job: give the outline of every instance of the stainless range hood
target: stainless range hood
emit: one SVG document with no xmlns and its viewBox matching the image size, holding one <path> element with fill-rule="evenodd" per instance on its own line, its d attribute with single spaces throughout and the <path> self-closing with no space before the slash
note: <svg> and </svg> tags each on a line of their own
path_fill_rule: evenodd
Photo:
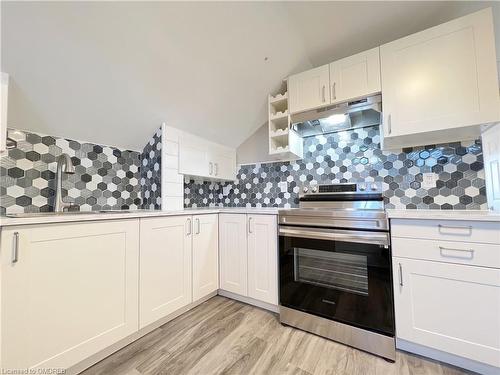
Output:
<svg viewBox="0 0 500 375">
<path fill-rule="evenodd" d="M 291 116 L 292 124 L 292 128 L 303 137 L 307 137 L 370 126 L 375 126 L 380 124 L 382 107 L 382 100 L 381 95 L 375 95 L 354 101 L 342 103 L 336 105 L 297 114 Z"/>
</svg>

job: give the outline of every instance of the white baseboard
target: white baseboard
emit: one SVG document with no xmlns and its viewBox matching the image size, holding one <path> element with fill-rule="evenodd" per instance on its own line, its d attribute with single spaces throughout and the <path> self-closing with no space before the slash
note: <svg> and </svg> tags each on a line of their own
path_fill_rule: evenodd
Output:
<svg viewBox="0 0 500 375">
<path fill-rule="evenodd" d="M 119 350 L 135 341 L 159 327 L 181 315 L 213 297 L 217 295 L 216 291 L 188 305 L 183 307 L 155 322 L 150 324 L 147 326 L 115 343 L 99 352 L 71 367 L 65 372 L 65 375 L 75 375 L 90 367 Z"/>
<path fill-rule="evenodd" d="M 500 374 L 500 368 L 455 355 L 410 342 L 400 339 L 396 339 L 396 348 L 405 351 L 416 354 L 449 364 L 485 375 L 496 375 Z"/>
<path fill-rule="evenodd" d="M 219 295 L 239 301 L 248 304 L 261 308 L 277 313 L 279 312 L 279 308 L 278 305 L 271 304 L 257 300 L 254 299 L 249 297 L 244 296 L 234 293 L 219 289 L 218 292 Z"/>
</svg>

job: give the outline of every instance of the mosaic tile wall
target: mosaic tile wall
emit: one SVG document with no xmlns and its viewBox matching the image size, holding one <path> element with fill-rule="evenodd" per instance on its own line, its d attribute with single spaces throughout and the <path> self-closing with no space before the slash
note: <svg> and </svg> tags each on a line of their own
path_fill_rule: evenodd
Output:
<svg viewBox="0 0 500 375">
<path fill-rule="evenodd" d="M 387 208 L 430 209 L 487 209 L 481 141 L 460 142 L 405 149 L 398 153 L 380 150 L 380 139 L 378 127 L 370 127 L 304 139 L 304 159 L 294 162 L 278 162 L 242 166 L 234 183 L 217 184 L 190 180 L 185 183 L 185 207 L 218 206 L 297 207 L 299 192 L 303 186 L 344 182 L 381 182 L 383 189 Z M 438 180 L 435 188 L 426 189 L 422 187 L 423 173 L 432 172 L 438 174 Z M 287 187 L 283 190 L 279 189 L 279 182 L 287 182 Z"/>
<path fill-rule="evenodd" d="M 87 210 L 132 209 L 140 208 L 142 203 L 139 178 L 140 153 L 106 146 L 79 142 L 67 139 L 20 131 L 9 131 L 9 136 L 17 141 L 18 147 L 10 150 L 7 155 L 0 158 L 0 213 L 44 212 L 53 210 L 56 164 L 57 157 L 63 153 L 70 154 L 75 168 L 75 174 L 63 174 L 63 197 L 65 201 L 72 202 L 77 206 L 73 209 Z"/>
<path fill-rule="evenodd" d="M 161 209 L 161 150 L 162 146 L 161 139 L 161 127 L 157 131 L 149 141 L 141 153 L 141 164 L 140 173 L 141 177 L 140 182 L 143 201 L 143 208 L 148 209 Z"/>
</svg>

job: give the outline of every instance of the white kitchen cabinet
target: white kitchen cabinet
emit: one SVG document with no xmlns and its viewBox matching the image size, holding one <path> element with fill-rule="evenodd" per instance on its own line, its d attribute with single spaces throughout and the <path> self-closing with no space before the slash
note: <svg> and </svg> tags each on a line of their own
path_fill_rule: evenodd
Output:
<svg viewBox="0 0 500 375">
<path fill-rule="evenodd" d="M 484 162 L 486 189 L 486 193 L 488 201 L 488 206 L 490 210 L 500 211 L 500 123 L 489 128 L 482 133 L 482 142 Z"/>
<path fill-rule="evenodd" d="M 220 289 L 237 295 L 272 305 L 277 305 L 278 301 L 277 250 L 277 224 L 275 215 L 220 214 L 219 221 L 220 281 Z"/>
<path fill-rule="evenodd" d="M 212 173 L 208 176 L 217 179 L 234 180 L 236 175 L 236 162 L 234 154 L 231 150 L 222 150 L 221 147 L 215 147 L 215 150 L 212 151 L 209 156 L 209 173 L 211 169 Z M 212 163 L 214 167 L 211 167 L 210 163 Z"/>
<path fill-rule="evenodd" d="M 277 273 L 278 265 L 277 260 L 278 256 L 277 247 L 277 221 L 275 215 L 248 215 L 248 296 L 261 301 L 276 305 L 278 304 L 278 298 L 277 283 L 278 277 Z"/>
<path fill-rule="evenodd" d="M 192 262 L 193 272 L 192 271 L 193 283 L 193 301 L 196 301 L 218 290 L 219 285 L 218 248 L 218 214 L 210 214 L 208 215 L 199 215 L 193 216 Z"/>
<path fill-rule="evenodd" d="M 357 99 L 380 92 L 381 90 L 379 46 L 377 47 L 334 62 L 329 65 L 330 73 L 330 77 L 331 103 L 334 104 Z"/>
<path fill-rule="evenodd" d="M 206 144 L 200 139 L 196 137 L 184 134 L 184 135 L 180 137 L 179 152 L 179 173 L 186 175 L 197 176 L 205 176 L 209 175 L 209 164 Z"/>
<path fill-rule="evenodd" d="M 219 214 L 219 238 L 220 288 L 230 292 L 245 296 L 248 294 L 247 283 L 248 268 L 247 253 L 247 222 L 245 214 Z"/>
<path fill-rule="evenodd" d="M 5 73 L 1 72 L 0 83 L 1 92 L 0 93 L 0 150 L 0 154 L 6 151 L 7 129 L 7 119 L 8 99 L 9 75 Z"/>
<path fill-rule="evenodd" d="M 139 233 L 138 220 L 123 220 L 51 225 L 38 225 L 2 228 L 1 249 L 1 368 L 7 369 L 50 368 L 67 368 L 98 352 L 138 330 L 138 281 Z"/>
<path fill-rule="evenodd" d="M 393 274 L 397 338 L 493 366 L 500 367 L 500 269 L 393 257 Z"/>
<path fill-rule="evenodd" d="M 207 141 L 199 137 L 184 132 L 180 137 L 179 154 L 179 173 L 190 176 L 203 177 L 213 180 L 234 180 L 236 177 L 236 153 L 235 149 Z"/>
<path fill-rule="evenodd" d="M 140 265 L 139 280 L 140 298 L 139 302 L 140 310 L 140 329 L 170 314 L 192 302 L 192 254 L 191 250 L 192 232 L 192 216 L 172 216 L 170 217 L 146 218 L 140 220 Z"/>
<path fill-rule="evenodd" d="M 479 125 L 500 120 L 500 106 L 492 13 L 491 7 L 383 45 L 380 49 L 383 102 L 383 148 L 389 148 L 438 143 L 464 139 L 474 139 L 479 136 Z"/>
<path fill-rule="evenodd" d="M 288 80 L 289 110 L 292 114 L 321 107 L 330 104 L 330 74 L 328 65 L 325 65 L 297 74 L 290 76 Z"/>
</svg>

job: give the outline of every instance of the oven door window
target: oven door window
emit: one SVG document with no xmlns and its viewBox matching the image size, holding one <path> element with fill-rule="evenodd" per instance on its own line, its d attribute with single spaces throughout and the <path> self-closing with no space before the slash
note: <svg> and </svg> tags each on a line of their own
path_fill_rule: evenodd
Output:
<svg viewBox="0 0 500 375">
<path fill-rule="evenodd" d="M 366 255 L 340 253 L 320 251 L 312 249 L 302 248 L 294 248 L 294 278 L 296 282 L 307 283 L 318 286 L 354 293 L 365 296 L 368 295 L 368 268 Z"/>
<path fill-rule="evenodd" d="M 280 253 L 279 259 L 280 283 L 280 304 L 284 306 L 380 333 L 394 335 L 394 323 L 390 247 L 382 245 L 350 241 L 303 238 L 280 235 L 279 241 Z"/>
</svg>

